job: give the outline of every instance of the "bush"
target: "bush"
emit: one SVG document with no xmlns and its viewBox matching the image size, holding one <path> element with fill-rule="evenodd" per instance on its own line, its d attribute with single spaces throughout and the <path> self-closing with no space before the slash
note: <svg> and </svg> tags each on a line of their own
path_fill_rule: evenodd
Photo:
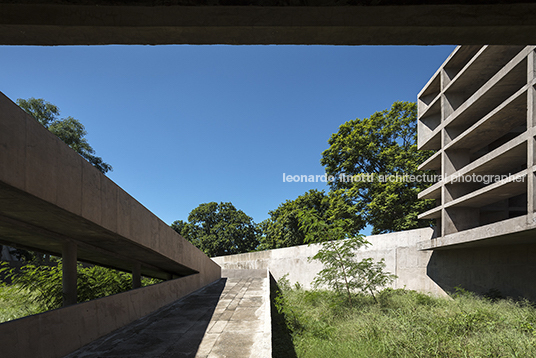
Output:
<svg viewBox="0 0 536 358">
<path fill-rule="evenodd" d="M 13 284 L 12 288 L 20 292 L 30 292 L 33 296 L 33 300 L 37 305 L 39 312 L 41 312 L 62 307 L 63 301 L 62 274 L 62 265 L 61 261 L 51 265 L 41 265 L 30 263 L 23 266 L 18 270 L 8 267 L 7 264 L 2 264 L 1 272 L 7 273 L 7 277 Z M 79 303 L 123 292 L 132 288 L 132 275 L 124 272 L 99 266 L 84 267 L 80 262 L 77 267 L 77 294 Z M 142 283 L 143 287 L 160 281 L 155 279 L 142 278 Z"/>
</svg>

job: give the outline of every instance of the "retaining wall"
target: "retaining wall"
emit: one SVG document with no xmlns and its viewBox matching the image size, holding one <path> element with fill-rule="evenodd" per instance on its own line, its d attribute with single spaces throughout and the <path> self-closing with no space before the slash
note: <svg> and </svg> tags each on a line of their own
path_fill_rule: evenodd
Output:
<svg viewBox="0 0 536 358">
<path fill-rule="evenodd" d="M 417 250 L 417 243 L 431 238 L 433 230 L 428 228 L 420 229 L 366 237 L 370 244 L 367 248 L 360 249 L 357 256 L 358 260 L 369 257 L 377 261 L 384 258 L 386 266 L 386 270 L 399 276 L 391 286 L 395 288 L 405 288 L 428 292 L 437 296 L 444 296 L 446 292 L 427 275 L 427 268 L 432 252 Z M 320 261 L 307 259 L 316 254 L 320 248 L 321 244 L 313 244 L 241 254 L 217 257 L 212 259 L 224 269 L 269 269 L 274 278 L 278 280 L 286 274 L 292 284 L 298 282 L 306 288 L 312 288 L 311 284 L 317 274 L 322 268 Z"/>
<path fill-rule="evenodd" d="M 478 247 L 462 247 L 439 250 L 420 251 L 420 243 L 429 241 L 433 234 L 433 230 L 427 228 L 366 237 L 371 244 L 368 248 L 358 251 L 358 259 L 370 257 L 376 260 L 385 258 L 386 270 L 399 276 L 391 286 L 395 288 L 405 288 L 428 293 L 437 296 L 443 296 L 452 291 L 458 286 L 482 295 L 491 291 L 500 292 L 503 297 L 524 298 L 536 301 L 536 286 L 533 281 L 536 276 L 536 244 L 518 244 L 482 245 Z M 321 262 L 307 260 L 318 252 L 320 245 L 300 246 L 212 258 L 224 269 L 269 269 L 276 281 L 287 274 L 291 283 L 299 282 L 306 288 L 311 288 L 311 283 L 316 275 L 322 268 Z"/>
</svg>

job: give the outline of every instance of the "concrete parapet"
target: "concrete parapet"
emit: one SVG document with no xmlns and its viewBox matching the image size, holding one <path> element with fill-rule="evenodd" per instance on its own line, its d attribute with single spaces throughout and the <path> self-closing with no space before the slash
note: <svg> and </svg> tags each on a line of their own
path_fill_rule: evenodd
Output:
<svg viewBox="0 0 536 358">
<path fill-rule="evenodd" d="M 360 249 L 357 256 L 358 260 L 370 257 L 377 261 L 384 258 L 387 271 L 396 274 L 399 278 L 392 284 L 394 288 L 405 288 L 428 292 L 438 296 L 446 295 L 443 289 L 427 276 L 427 267 L 432 253 L 418 250 L 418 242 L 430 240 L 433 234 L 433 229 L 420 229 L 366 237 L 370 244 L 367 248 Z M 320 244 L 311 244 L 279 249 L 217 257 L 212 259 L 222 267 L 224 273 L 241 269 L 252 270 L 269 269 L 274 278 L 278 280 L 288 273 L 289 282 L 294 283 L 298 282 L 306 288 L 312 288 L 311 284 L 317 274 L 322 268 L 322 264 L 318 261 L 308 259 L 317 253 L 321 246 Z"/>
<path fill-rule="evenodd" d="M 54 358 L 61 357 L 91 342 L 100 337 L 126 325 L 220 278 L 220 272 L 213 271 L 203 275 L 197 274 L 130 291 L 64 308 L 43 313 L 0 324 L 0 336 L 3 342 L 10 342 L 2 347 L 2 356 L 13 358 Z"/>
<path fill-rule="evenodd" d="M 265 278 L 269 277 L 269 271 L 266 269 L 222 269 L 222 277 L 233 278 Z"/>
<path fill-rule="evenodd" d="M 398 279 L 392 284 L 392 288 L 405 288 L 427 293 L 437 296 L 444 296 L 458 286 L 482 295 L 491 291 L 499 292 L 506 297 L 536 299 L 536 287 L 532 284 L 536 268 L 533 258 L 536 253 L 536 244 L 531 243 L 533 232 L 527 232 L 524 241 L 520 237 L 515 245 L 509 243 L 510 237 L 497 238 L 489 241 L 490 245 L 486 246 L 477 243 L 472 247 L 459 245 L 460 249 L 422 250 L 423 246 L 432 241 L 433 230 L 427 228 L 366 237 L 371 245 L 359 251 L 357 259 L 370 257 L 376 260 L 385 259 L 386 270 L 397 275 Z M 322 268 L 320 262 L 307 260 L 317 252 L 321 245 L 313 244 L 244 254 L 225 256 L 213 258 L 222 268 L 224 272 L 231 269 L 268 269 L 277 281 L 286 274 L 291 284 L 298 282 L 306 288 L 311 288 L 311 283 L 316 275 Z"/>
</svg>

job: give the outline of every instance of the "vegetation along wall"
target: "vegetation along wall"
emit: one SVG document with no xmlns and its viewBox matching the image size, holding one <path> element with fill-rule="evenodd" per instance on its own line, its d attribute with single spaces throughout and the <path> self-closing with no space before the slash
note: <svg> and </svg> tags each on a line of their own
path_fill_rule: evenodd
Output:
<svg viewBox="0 0 536 358">
<path fill-rule="evenodd" d="M 481 294 L 499 294 L 505 297 L 536 299 L 536 287 L 532 284 L 536 268 L 536 264 L 533 259 L 536 253 L 536 245 L 499 245 L 486 247 L 440 250 L 420 250 L 421 243 L 431 239 L 433 233 L 431 228 L 418 229 L 366 237 L 370 244 L 367 248 L 359 250 L 358 260 L 370 257 L 376 260 L 385 259 L 385 270 L 399 276 L 390 287 L 403 288 L 429 293 L 435 296 L 443 296 L 459 287 Z M 277 281 L 286 274 L 291 284 L 298 282 L 306 288 L 310 288 L 315 275 L 322 269 L 320 262 L 307 259 L 318 252 L 321 244 L 312 244 L 285 248 L 218 257 L 212 259 L 224 269 L 268 269 Z"/>
</svg>

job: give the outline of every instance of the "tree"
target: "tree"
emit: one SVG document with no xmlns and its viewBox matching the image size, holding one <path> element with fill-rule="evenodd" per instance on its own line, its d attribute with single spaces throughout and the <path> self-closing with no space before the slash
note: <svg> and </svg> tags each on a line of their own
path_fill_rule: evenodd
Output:
<svg viewBox="0 0 536 358">
<path fill-rule="evenodd" d="M 323 191 L 319 191 L 313 189 L 300 196 L 294 200 L 288 200 L 280 205 L 277 209 L 269 212 L 270 217 L 259 224 L 263 234 L 259 249 L 271 249 L 301 245 L 305 243 L 306 233 L 301 224 L 299 215 L 304 211 L 313 210 L 322 218 L 327 222 L 332 222 L 339 219 L 348 219 L 349 224 L 347 228 L 349 235 L 356 235 L 364 226 L 364 222 L 360 216 L 356 213 L 356 209 L 349 200 L 339 193 L 331 192 L 326 195 Z M 312 242 L 317 242 L 325 240 L 320 232 Z"/>
<path fill-rule="evenodd" d="M 103 173 L 106 173 L 112 170 L 112 166 L 104 162 L 101 157 L 94 155 L 95 151 L 90 145 L 85 137 L 87 133 L 84 126 L 77 120 L 71 117 L 59 119 L 59 111 L 58 107 L 42 99 L 28 98 L 30 99 L 17 99 L 17 104 L 26 112 L 32 116 L 40 123 L 62 140 L 66 144 L 78 153 L 85 159 Z"/>
<path fill-rule="evenodd" d="M 332 190 L 340 191 L 354 203 L 358 211 L 373 228 L 372 234 L 412 229 L 420 227 L 430 226 L 432 222 L 418 222 L 417 215 L 433 206 L 433 200 L 417 200 L 417 193 L 432 184 L 422 177 L 418 180 L 410 181 L 411 175 L 415 176 L 427 174 L 417 169 L 418 165 L 425 161 L 434 151 L 418 151 L 416 143 L 417 138 L 416 123 L 416 104 L 408 102 L 395 102 L 390 109 L 375 113 L 369 118 L 351 120 L 340 126 L 338 132 L 332 135 L 329 141 L 330 147 L 322 153 L 321 163 L 325 166 L 327 175 L 333 175 L 336 179 L 329 183 Z"/>
<path fill-rule="evenodd" d="M 259 244 L 256 226 L 252 218 L 248 216 L 242 211 L 235 208 L 232 203 L 228 202 L 211 202 L 201 204 L 190 212 L 187 223 L 181 220 L 176 221 L 170 226 L 176 231 L 210 257 L 228 255 L 249 252 L 255 250 Z"/>
<path fill-rule="evenodd" d="M 313 209 L 300 213 L 301 227 L 307 232 L 306 241 L 311 242 L 317 240 L 319 232 L 324 239 L 321 249 L 308 260 L 318 260 L 323 264 L 323 268 L 316 276 L 313 284 L 316 288 L 326 286 L 341 294 L 346 294 L 350 305 L 352 304 L 352 292 L 356 290 L 370 293 L 376 302 L 375 291 L 395 280 L 396 276 L 388 272 L 384 272 L 385 264 L 383 259 L 376 263 L 372 258 L 366 258 L 360 261 L 356 260 L 356 251 L 370 243 L 361 235 L 352 236 L 348 233 L 349 219 L 341 219 L 326 223 Z"/>
</svg>

